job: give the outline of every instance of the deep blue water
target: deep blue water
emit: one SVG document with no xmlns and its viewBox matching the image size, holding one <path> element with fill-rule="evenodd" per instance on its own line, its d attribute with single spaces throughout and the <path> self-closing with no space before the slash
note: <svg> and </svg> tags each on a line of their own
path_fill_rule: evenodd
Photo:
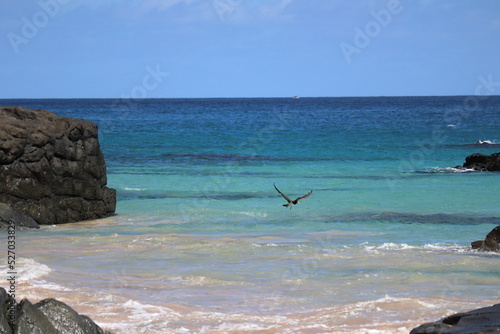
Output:
<svg viewBox="0 0 500 334">
<path fill-rule="evenodd" d="M 359 209 L 350 210 L 347 206 L 365 206 L 371 212 L 389 211 L 419 214 L 434 213 L 495 215 L 497 202 L 495 198 L 497 174 L 462 174 L 448 168 L 463 164 L 466 155 L 477 152 L 488 154 L 500 151 L 500 97 L 484 96 L 473 97 L 457 96 L 453 97 L 412 97 L 225 99 L 161 99 L 139 100 L 74 99 L 62 100 L 2 100 L 2 104 L 48 109 L 58 115 L 89 119 L 99 125 L 101 146 L 107 162 L 110 186 L 118 189 L 121 201 L 147 202 L 153 199 L 177 199 L 174 206 L 183 200 L 191 207 L 190 199 L 209 197 L 218 201 L 231 200 L 253 201 L 259 207 L 277 195 L 271 185 L 275 182 L 285 190 L 300 195 L 311 188 L 317 191 L 307 206 L 322 216 L 338 212 L 357 214 Z M 370 205 L 374 192 L 380 192 L 391 205 Z M 326 200 L 336 201 L 337 205 L 323 205 Z M 489 141 L 492 145 L 474 145 L 480 141 Z M 467 205 L 469 195 L 473 195 L 472 206 Z M 351 200 L 343 204 L 338 197 Z M 485 204 L 476 207 L 477 201 Z"/>
</svg>

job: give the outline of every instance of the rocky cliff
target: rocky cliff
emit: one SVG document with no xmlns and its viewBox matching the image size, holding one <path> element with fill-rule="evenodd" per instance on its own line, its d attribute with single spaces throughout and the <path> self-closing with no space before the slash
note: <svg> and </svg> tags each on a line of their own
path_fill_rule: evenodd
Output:
<svg viewBox="0 0 500 334">
<path fill-rule="evenodd" d="M 97 124 L 84 120 L 57 116 L 53 113 L 42 110 L 32 110 L 20 107 L 0 107 L 0 201 L 9 204 L 16 211 L 31 217 L 39 224 L 59 224 L 101 218 L 113 214 L 116 207 L 116 190 L 107 187 L 106 165 L 99 145 Z"/>
</svg>

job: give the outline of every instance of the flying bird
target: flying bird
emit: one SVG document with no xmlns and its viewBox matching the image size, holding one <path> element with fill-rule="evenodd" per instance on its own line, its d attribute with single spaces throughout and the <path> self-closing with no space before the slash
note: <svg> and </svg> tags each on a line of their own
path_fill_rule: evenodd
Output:
<svg viewBox="0 0 500 334">
<path fill-rule="evenodd" d="M 299 204 L 299 201 L 308 197 L 312 194 L 313 191 L 312 190 L 307 194 L 294 200 L 292 200 L 278 189 L 274 183 L 273 184 L 278 193 L 282 195 L 288 203 L 287 204 L 283 204 L 283 206 L 292 208 L 294 205 Z"/>
</svg>

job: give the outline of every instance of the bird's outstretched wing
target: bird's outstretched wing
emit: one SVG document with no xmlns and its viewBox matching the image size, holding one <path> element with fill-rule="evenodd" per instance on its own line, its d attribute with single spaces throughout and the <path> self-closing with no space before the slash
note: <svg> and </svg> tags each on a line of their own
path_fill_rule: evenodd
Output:
<svg viewBox="0 0 500 334">
<path fill-rule="evenodd" d="M 274 183 L 273 184 L 278 193 L 282 195 L 288 202 L 292 202 L 292 201 L 289 197 L 284 194 L 278 189 Z M 306 198 L 308 196 L 307 194 Z"/>
<path fill-rule="evenodd" d="M 297 198 L 294 202 L 297 202 L 310 196 L 313 192 L 312 189 L 309 193 L 301 197 Z"/>
</svg>

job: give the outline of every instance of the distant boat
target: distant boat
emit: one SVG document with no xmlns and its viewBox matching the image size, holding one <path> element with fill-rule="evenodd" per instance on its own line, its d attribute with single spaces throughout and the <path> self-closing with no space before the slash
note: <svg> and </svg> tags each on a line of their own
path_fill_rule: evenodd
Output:
<svg viewBox="0 0 500 334">
<path fill-rule="evenodd" d="M 295 99 L 299 99 L 301 97 L 297 96 L 294 96 L 291 98 Z"/>
</svg>

